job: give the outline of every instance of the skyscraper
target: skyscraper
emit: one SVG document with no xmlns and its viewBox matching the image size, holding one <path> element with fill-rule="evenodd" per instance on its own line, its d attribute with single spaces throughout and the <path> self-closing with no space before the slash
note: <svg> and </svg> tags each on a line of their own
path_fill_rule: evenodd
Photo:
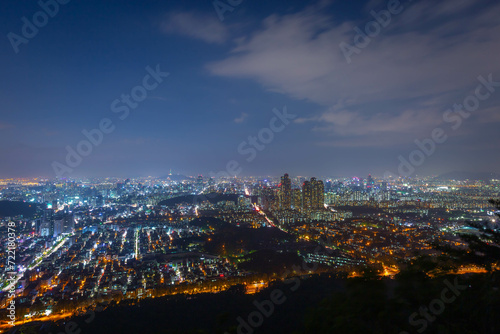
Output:
<svg viewBox="0 0 500 334">
<path fill-rule="evenodd" d="M 301 210 L 302 208 L 302 196 L 301 189 L 292 189 L 292 207 L 296 210 Z"/>
<path fill-rule="evenodd" d="M 302 188 L 302 207 L 304 211 L 307 211 L 311 209 L 312 205 L 312 187 L 310 182 L 308 181 L 304 181 Z"/>
<path fill-rule="evenodd" d="M 54 210 L 50 209 L 45 209 L 43 213 L 43 216 L 42 221 L 40 225 L 40 230 L 39 232 L 42 237 L 48 237 L 48 236 L 52 237 L 54 233 Z"/>
<path fill-rule="evenodd" d="M 311 180 L 312 196 L 311 201 L 311 205 L 312 209 L 320 209 L 324 208 L 324 185 L 323 181 L 312 178 Z"/>
<path fill-rule="evenodd" d="M 291 181 L 288 174 L 286 174 L 281 178 L 280 191 L 280 209 L 284 210 L 285 209 L 291 209 L 292 197 Z"/>
<path fill-rule="evenodd" d="M 375 182 L 372 176 L 371 175 L 370 173 L 367 179 L 367 189 L 369 192 L 373 191 L 375 186 Z"/>
<path fill-rule="evenodd" d="M 69 213 L 64 216 L 63 231 L 63 233 L 71 233 L 74 231 L 75 227 L 75 221 L 74 217 L 72 213 Z"/>
<path fill-rule="evenodd" d="M 324 209 L 325 200 L 324 195 L 325 197 L 324 183 L 322 182 L 324 181 L 318 180 L 316 186 L 316 190 L 318 201 L 318 208 L 323 209 Z"/>
<path fill-rule="evenodd" d="M 57 216 L 54 220 L 54 224 L 53 235 L 52 235 L 54 238 L 59 236 L 59 235 L 63 233 L 64 225 L 64 216 Z"/>
<path fill-rule="evenodd" d="M 305 181 L 302 188 L 303 192 L 303 207 L 304 211 L 322 209 L 324 206 L 324 182 L 313 177 L 310 181 Z"/>
</svg>

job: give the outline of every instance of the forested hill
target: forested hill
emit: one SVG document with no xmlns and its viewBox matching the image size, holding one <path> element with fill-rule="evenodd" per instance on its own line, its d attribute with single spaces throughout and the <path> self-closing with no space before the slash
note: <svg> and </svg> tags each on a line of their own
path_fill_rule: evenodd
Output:
<svg viewBox="0 0 500 334">
<path fill-rule="evenodd" d="M 36 209 L 38 204 L 33 203 L 29 203 L 17 201 L 0 201 L 0 217 L 12 217 L 22 215 L 25 217 L 32 217 L 36 213 Z"/>
</svg>

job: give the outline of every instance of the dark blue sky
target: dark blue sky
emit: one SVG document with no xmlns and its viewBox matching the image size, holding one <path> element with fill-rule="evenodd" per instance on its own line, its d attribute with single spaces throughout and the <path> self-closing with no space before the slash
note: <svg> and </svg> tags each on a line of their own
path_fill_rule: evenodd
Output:
<svg viewBox="0 0 500 334">
<path fill-rule="evenodd" d="M 282 174 L 348 176 L 397 172 L 401 156 L 407 160 L 418 147 L 414 141 L 432 137 L 433 130 L 440 127 L 447 137 L 414 171 L 420 175 L 437 174 L 454 170 L 500 172 L 498 155 L 500 87 L 481 87 L 482 96 L 491 93 L 465 118 L 459 113 L 444 115 L 454 104 L 474 101 L 479 75 L 500 82 L 500 20 L 500 4 L 496 1 L 425 1 L 401 2 L 400 12 L 391 16 L 391 21 L 371 38 L 370 43 L 351 55 L 351 63 L 347 62 L 340 48 L 342 42 L 354 46 L 355 26 L 365 32 L 365 25 L 374 19 L 369 12 L 385 10 L 392 1 L 243 1 L 220 19 L 211 1 L 189 1 L 73 0 L 59 7 L 58 13 L 15 51 L 8 33 L 23 37 L 23 16 L 33 23 L 33 17 L 41 8 L 37 1 L 6 0 L 1 3 L 0 23 L 4 36 L 0 45 L 0 158 L 0 177 L 55 176 L 53 162 L 66 164 L 67 146 L 74 148 L 85 138 L 81 131 L 97 128 L 102 119 L 109 118 L 115 127 L 67 176 L 142 176 L 167 174 L 170 168 L 186 175 L 224 171 L 229 160 L 238 161 L 244 175 Z M 154 69 L 158 66 L 169 75 L 122 121 L 110 104 L 142 84 L 148 66 Z M 274 118 L 273 109 L 284 109 L 297 117 L 281 131 L 249 162 L 250 154 L 240 154 L 238 148 L 250 136 L 257 136 Z"/>
</svg>

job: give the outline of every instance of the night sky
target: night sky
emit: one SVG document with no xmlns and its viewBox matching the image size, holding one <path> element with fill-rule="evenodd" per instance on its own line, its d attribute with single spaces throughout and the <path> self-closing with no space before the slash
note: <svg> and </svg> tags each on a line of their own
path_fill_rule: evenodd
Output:
<svg viewBox="0 0 500 334">
<path fill-rule="evenodd" d="M 351 176 L 382 175 L 387 171 L 397 172 L 401 157 L 408 159 L 418 147 L 414 140 L 424 141 L 440 130 L 441 143 L 414 168 L 417 175 L 428 175 L 456 171 L 500 172 L 499 138 L 500 105 L 500 2 L 492 0 L 402 1 L 379 30 L 354 42 L 357 32 L 367 33 L 366 24 L 375 19 L 371 12 L 386 11 L 392 1 L 274 1 L 246 0 L 219 14 L 211 1 L 75 0 L 59 5 L 58 11 L 29 38 L 23 37 L 23 24 L 43 19 L 38 2 L 33 0 L 4 0 L 1 5 L 0 24 L 3 35 L 0 45 L 0 177 L 56 176 L 54 162 L 66 165 L 67 147 L 75 148 L 85 137 L 82 131 L 99 128 L 103 121 L 107 131 L 89 153 L 63 176 L 113 176 L 126 177 L 167 175 L 169 171 L 189 175 L 227 170 L 228 161 L 237 161 L 243 175 L 277 175 L 287 172 L 294 175 Z M 274 121 L 275 132 L 265 130 L 284 109 L 291 115 L 285 124 Z M 249 135 L 259 138 L 259 132 L 266 143 L 260 142 L 257 154 L 250 153 Z M 139 103 L 119 101 L 133 92 L 142 99 Z M 353 48 L 348 63 L 341 45 Z M 454 109 L 454 104 L 465 104 L 471 111 Z M 480 78 L 499 82 L 485 87 Z"/>
</svg>

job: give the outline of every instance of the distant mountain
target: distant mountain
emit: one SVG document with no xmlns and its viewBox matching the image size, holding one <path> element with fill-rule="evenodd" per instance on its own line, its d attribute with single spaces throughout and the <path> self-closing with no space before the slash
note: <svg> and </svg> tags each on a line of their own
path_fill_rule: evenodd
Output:
<svg viewBox="0 0 500 334">
<path fill-rule="evenodd" d="M 38 204 L 34 203 L 29 203 L 17 201 L 0 201 L 0 217 L 13 217 L 21 215 L 25 217 L 32 217 L 36 212 Z"/>
<path fill-rule="evenodd" d="M 500 174 L 496 173 L 476 172 L 471 172 L 455 171 L 453 172 L 449 172 L 436 177 L 436 180 L 456 180 L 461 181 L 470 180 L 475 181 L 479 180 L 483 180 L 487 181 L 493 179 L 500 179 Z"/>
</svg>

